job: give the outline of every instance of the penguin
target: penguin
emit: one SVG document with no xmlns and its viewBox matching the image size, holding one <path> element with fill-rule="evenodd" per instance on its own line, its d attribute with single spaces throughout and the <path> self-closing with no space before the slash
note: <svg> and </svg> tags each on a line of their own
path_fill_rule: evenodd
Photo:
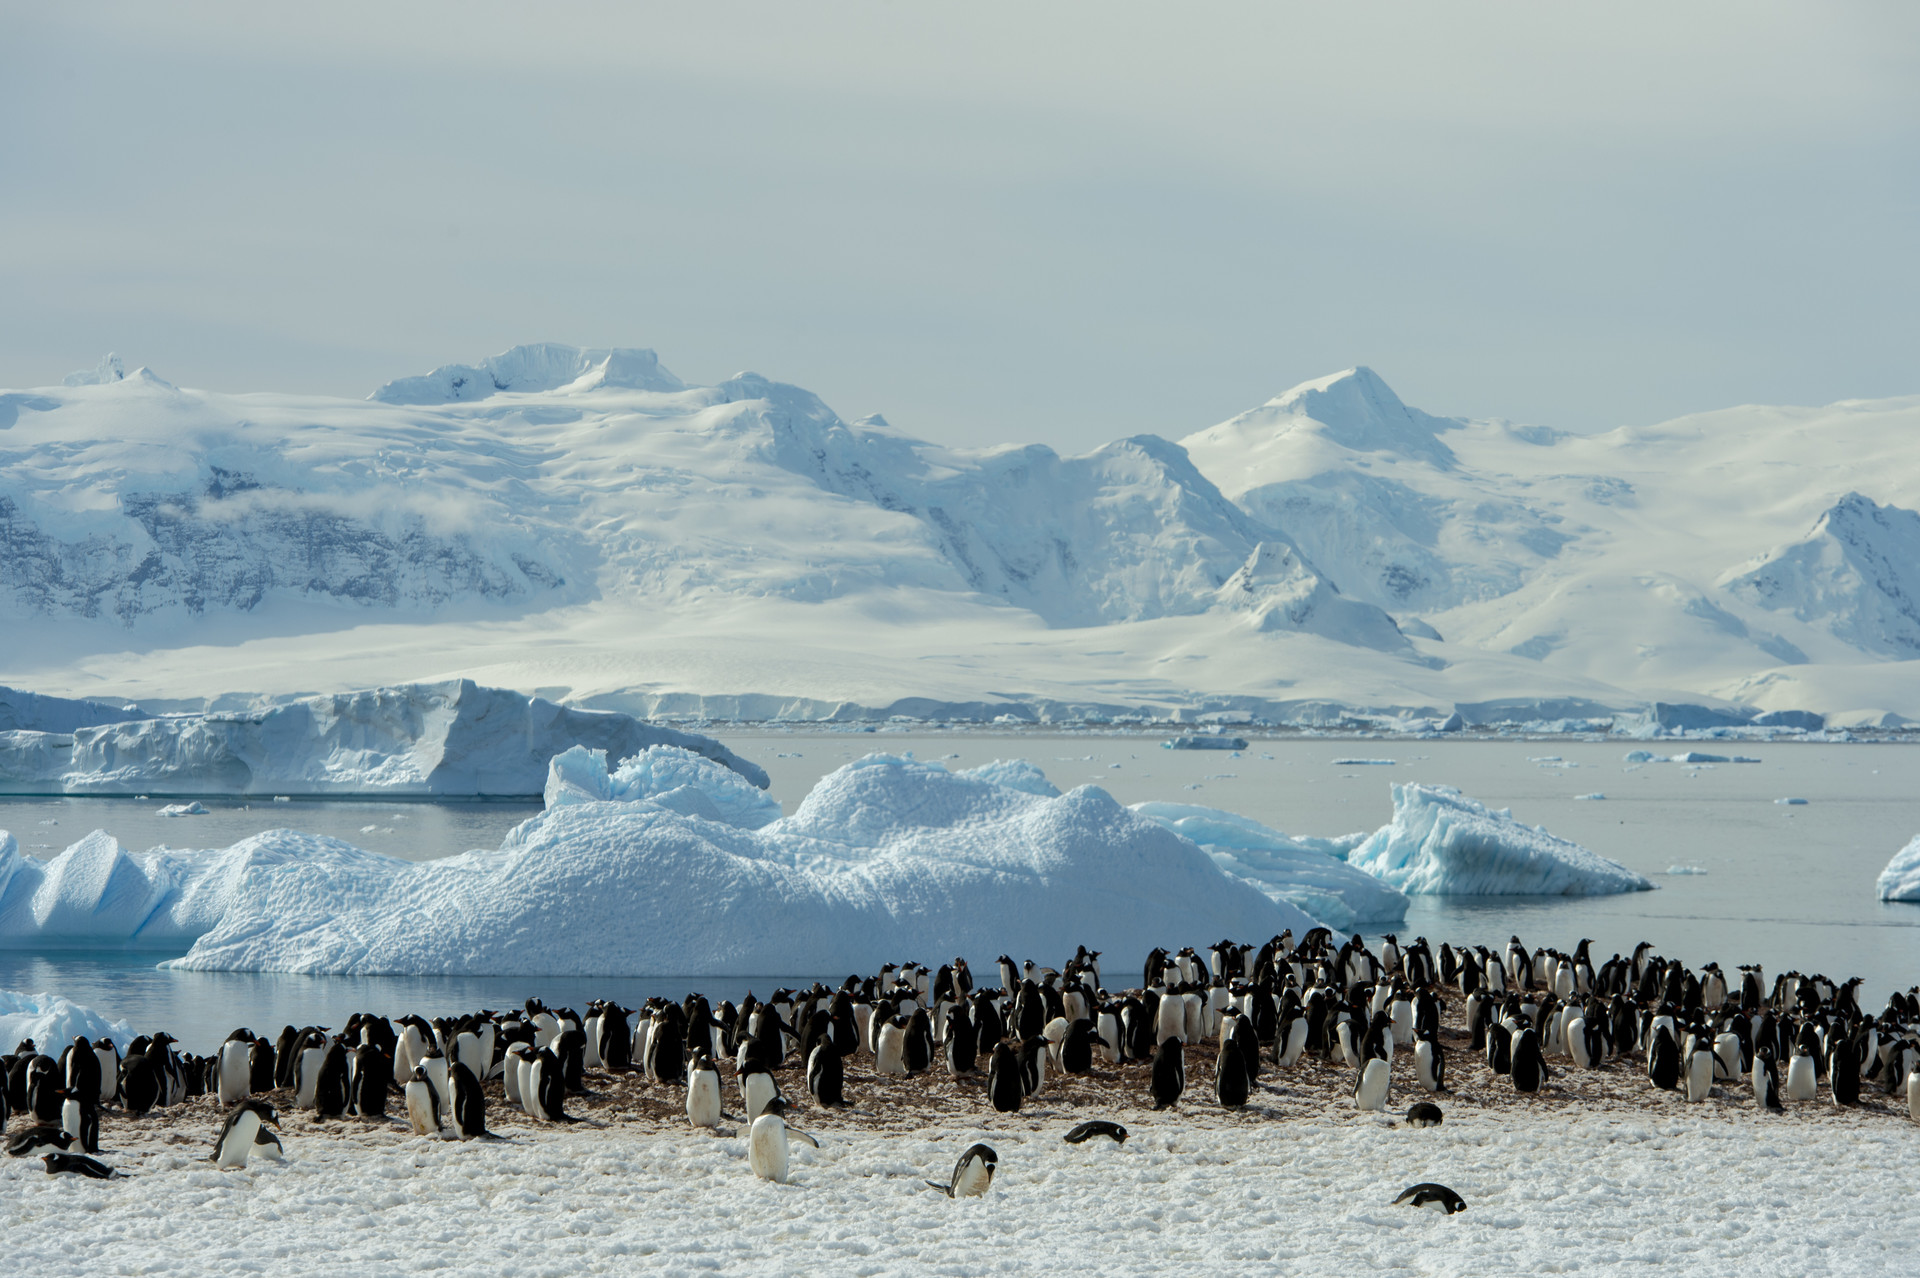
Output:
<svg viewBox="0 0 1920 1278">
<path fill-rule="evenodd" d="M 523 1098 L 530 1092 L 536 1109 L 535 1117 L 551 1122 L 571 1123 L 578 1120 L 564 1113 L 565 1083 L 562 1064 L 551 1050 L 543 1049 L 535 1054 L 528 1076 L 523 1085 Z"/>
<path fill-rule="evenodd" d="M 749 1134 L 748 1156 L 750 1169 L 759 1178 L 782 1184 L 788 1183 L 789 1167 L 789 1136 L 800 1139 L 818 1149 L 818 1140 L 798 1129 L 788 1126 L 785 1120 L 786 1102 L 776 1096 L 752 1123 Z"/>
<path fill-rule="evenodd" d="M 1092 1070 L 1093 1046 L 1093 1021 L 1083 1018 L 1072 1021 L 1059 1047 L 1059 1065 L 1065 1074 L 1083 1074 Z"/>
<path fill-rule="evenodd" d="M 1685 1099 L 1691 1103 L 1704 1102 L 1710 1096 L 1717 1060 L 1705 1033 L 1692 1036 L 1693 1049 L 1688 1055 L 1684 1077 Z"/>
<path fill-rule="evenodd" d="M 1523 1028 L 1513 1035 L 1509 1071 L 1515 1090 L 1527 1094 L 1537 1093 L 1545 1081 L 1551 1076 L 1542 1054 L 1538 1032 L 1530 1028 Z"/>
<path fill-rule="evenodd" d="M 708 1053 L 696 1052 L 688 1070 L 685 1106 L 690 1125 L 712 1129 L 717 1128 L 722 1115 L 722 1104 L 719 1074 Z"/>
<path fill-rule="evenodd" d="M 1406 1120 L 1407 1125 L 1416 1128 L 1423 1128 L 1441 1125 L 1443 1118 L 1441 1109 L 1432 1102 L 1416 1102 L 1409 1109 Z"/>
<path fill-rule="evenodd" d="M 429 1045 L 419 1063 L 419 1067 L 436 1093 L 437 1109 L 443 1127 L 452 1115 L 454 1097 L 447 1059 L 438 1046 Z"/>
<path fill-rule="evenodd" d="M 1234 1109 L 1244 1106 L 1248 1100 L 1250 1089 L 1243 1050 L 1230 1038 L 1223 1036 L 1216 1060 L 1215 1078 L 1217 1099 L 1223 1107 Z"/>
<path fill-rule="evenodd" d="M 122 1177 L 122 1173 L 92 1158 L 66 1153 L 48 1153 L 41 1157 L 48 1174 L 72 1173 L 95 1179 L 110 1179 Z"/>
<path fill-rule="evenodd" d="M 1437 1094 L 1446 1092 L 1445 1079 L 1445 1056 L 1436 1032 L 1431 1030 L 1414 1043 L 1414 1058 L 1417 1080 L 1422 1089 Z"/>
<path fill-rule="evenodd" d="M 455 1063 L 450 1070 L 455 1100 L 453 1111 L 455 1132 L 462 1140 L 491 1137 L 485 1126 L 485 1096 L 479 1081 L 463 1060 Z"/>
<path fill-rule="evenodd" d="M 416 1066 L 404 1090 L 404 1100 L 410 1129 L 417 1135 L 437 1136 L 441 1134 L 443 1124 L 439 1092 L 428 1076 L 425 1065 Z"/>
<path fill-rule="evenodd" d="M 905 1073 L 910 1076 L 925 1072 L 932 1066 L 935 1058 L 935 1047 L 929 1018 L 925 1008 L 919 1008 L 911 1014 L 904 1032 L 902 1059 Z"/>
<path fill-rule="evenodd" d="M 69 1089 L 63 1101 L 61 1123 L 62 1129 L 69 1133 L 85 1153 L 97 1153 L 99 1149 L 99 1112 L 92 1093 L 77 1093 Z"/>
<path fill-rule="evenodd" d="M 1112 1140 L 1117 1144 L 1124 1144 L 1129 1134 L 1125 1127 L 1109 1120 L 1090 1120 L 1077 1125 L 1062 1137 L 1067 1144 L 1081 1144 L 1097 1136 L 1103 1136 Z"/>
<path fill-rule="evenodd" d="M 246 1099 L 238 1103 L 228 1114 L 220 1132 L 216 1138 L 210 1160 L 220 1168 L 245 1167 L 264 1125 L 278 1125 L 278 1113 L 272 1105 L 263 1099 Z"/>
<path fill-rule="evenodd" d="M 896 1016 L 887 1021 L 880 1029 L 875 1052 L 875 1074 L 905 1077 L 908 1072 L 905 1058 L 908 1017 Z"/>
<path fill-rule="evenodd" d="M 41 1147 L 52 1146 L 62 1151 L 69 1149 L 73 1142 L 73 1136 L 62 1128 L 51 1124 L 40 1124 L 7 1134 L 7 1154 L 12 1157 L 22 1157 Z"/>
<path fill-rule="evenodd" d="M 992 1109 L 1000 1113 L 1011 1113 L 1020 1111 L 1026 1094 L 1021 1063 L 1010 1043 L 1003 1039 L 994 1048 L 989 1061 L 987 1092 Z"/>
<path fill-rule="evenodd" d="M 1467 1205 L 1456 1192 L 1443 1185 L 1429 1182 L 1410 1186 L 1392 1201 L 1395 1205 L 1404 1204 L 1418 1208 L 1422 1207 L 1437 1209 L 1450 1216 L 1467 1209 Z"/>
<path fill-rule="evenodd" d="M 312 1108 L 319 1117 L 341 1117 L 347 1112 L 349 1097 L 347 1052 L 343 1041 L 336 1039 L 326 1048 L 318 1071 L 312 1096 Z"/>
<path fill-rule="evenodd" d="M 233 1032 L 221 1047 L 218 1055 L 216 1097 L 220 1105 L 229 1106 L 247 1098 L 251 1094 L 253 1081 L 252 1054 L 253 1043 L 251 1033 L 243 1028 Z"/>
<path fill-rule="evenodd" d="M 1045 1087 L 1048 1040 L 1040 1036 L 1035 1036 L 1022 1043 L 1018 1050 L 1023 1086 L 1026 1095 L 1031 1096 L 1038 1094 Z"/>
<path fill-rule="evenodd" d="M 1836 1037 L 1830 1057 L 1828 1073 L 1831 1096 L 1835 1105 L 1845 1107 L 1858 1107 L 1860 1099 L 1861 1063 L 1851 1039 L 1840 1033 Z"/>
<path fill-rule="evenodd" d="M 1658 1025 L 1648 1052 L 1647 1072 L 1650 1082 L 1656 1087 L 1666 1090 L 1675 1090 L 1679 1084 L 1680 1074 L 1679 1046 L 1664 1025 Z"/>
<path fill-rule="evenodd" d="M 779 1087 L 770 1071 L 766 1069 L 757 1052 L 749 1053 L 746 1067 L 737 1073 L 736 1079 L 741 1095 L 745 1120 L 751 1122 L 761 1114 L 769 1103 L 780 1098 Z"/>
<path fill-rule="evenodd" d="M 507 1047 L 502 1061 L 501 1074 L 504 1097 L 508 1104 L 525 1108 L 524 1092 L 526 1073 L 533 1055 L 533 1048 L 528 1042 L 515 1042 Z"/>
<path fill-rule="evenodd" d="M 1153 1056 L 1151 1084 L 1155 1110 L 1162 1110 L 1177 1104 L 1184 1090 L 1185 1082 L 1184 1053 L 1180 1039 L 1170 1035 L 1162 1041 Z"/>
<path fill-rule="evenodd" d="M 929 1186 L 946 1194 L 949 1198 L 978 1197 L 987 1193 L 997 1166 L 997 1152 L 984 1143 L 976 1143 L 965 1150 L 959 1158 L 946 1185 L 930 1181 L 926 1182 Z"/>
<path fill-rule="evenodd" d="M 310 1029 L 301 1034 L 292 1050 L 294 1069 L 295 1108 L 312 1109 L 322 1064 L 326 1057 L 326 1036 L 319 1029 Z"/>
<path fill-rule="evenodd" d="M 94 1047 L 84 1036 L 77 1036 L 63 1053 L 62 1070 L 67 1090 L 92 1109 L 108 1102 L 101 1097 L 102 1083 L 101 1073 L 102 1065 Z"/>
<path fill-rule="evenodd" d="M 1905 1086 L 1909 1116 L 1912 1121 L 1920 1124 L 1920 1066 L 1909 1070 Z"/>
<path fill-rule="evenodd" d="M 1391 1081 L 1391 1069 L 1386 1038 L 1380 1027 L 1370 1028 L 1363 1042 L 1352 1091 L 1356 1109 L 1371 1112 L 1383 1111 L 1388 1103 Z"/>
<path fill-rule="evenodd" d="M 1767 1052 L 1756 1052 L 1751 1069 L 1751 1078 L 1756 1105 L 1759 1109 L 1775 1112 L 1783 1112 L 1779 1094 L 1779 1086 L 1773 1056 Z"/>
<path fill-rule="evenodd" d="M 351 1059 L 348 1112 L 362 1118 L 385 1118 L 391 1071 L 385 1056 L 378 1047 L 368 1044 L 355 1049 Z"/>
<path fill-rule="evenodd" d="M 955 1004 L 948 1014 L 946 1024 L 946 1037 L 943 1050 L 946 1067 L 950 1075 L 971 1074 L 977 1069 L 979 1042 L 968 1004 L 963 1002 Z"/>
<path fill-rule="evenodd" d="M 806 1074 L 808 1091 L 818 1105 L 829 1108 L 844 1106 L 844 1066 L 841 1056 L 830 1041 L 823 1040 L 814 1047 L 808 1060 Z"/>
</svg>

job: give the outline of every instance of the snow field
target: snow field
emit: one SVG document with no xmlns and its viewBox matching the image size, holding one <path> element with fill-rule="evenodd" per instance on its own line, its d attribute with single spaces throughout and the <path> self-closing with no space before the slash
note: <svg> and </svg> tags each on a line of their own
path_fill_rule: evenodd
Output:
<svg viewBox="0 0 1920 1278">
<path fill-rule="evenodd" d="M 1207 1129 L 1170 1116 L 1130 1118 L 1128 1144 L 1060 1142 L 1075 1116 L 885 1133 L 815 1129 L 823 1149 L 796 1148 L 791 1184 L 761 1182 L 747 1171 L 744 1139 L 688 1131 L 502 1129 L 508 1141 L 460 1144 L 410 1136 L 397 1126 L 350 1140 L 288 1134 L 288 1162 L 218 1172 L 203 1160 L 211 1139 L 141 1141 L 113 1160 L 133 1178 L 106 1183 L 43 1175 L 37 1160 L 5 1160 L 0 1198 L 15 1269 L 40 1275 L 243 1271 L 295 1263 L 307 1270 L 552 1275 L 646 1272 L 664 1274 L 1164 1274 L 1173 1266 L 1220 1274 L 1348 1271 L 1415 1274 L 1724 1272 L 1794 1275 L 1903 1273 L 1920 1243 L 1920 1219 L 1908 1207 L 1920 1160 L 1920 1131 L 1892 1125 L 1755 1126 L 1746 1118 L 1583 1115 L 1561 1121 L 1506 1113 L 1460 1116 L 1435 1129 L 1398 1128 L 1337 1113 L 1304 1122 Z M 999 1151 L 1000 1169 L 985 1199 L 949 1201 L 920 1182 L 945 1179 L 958 1152 L 979 1138 Z M 1389 1205 L 1403 1186 L 1428 1179 L 1452 1186 L 1470 1206 L 1455 1218 Z"/>
</svg>

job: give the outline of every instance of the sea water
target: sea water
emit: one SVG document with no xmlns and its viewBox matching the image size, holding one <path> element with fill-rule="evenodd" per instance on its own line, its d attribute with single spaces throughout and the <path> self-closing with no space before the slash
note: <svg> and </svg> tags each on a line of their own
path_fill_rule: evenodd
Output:
<svg viewBox="0 0 1920 1278">
<path fill-rule="evenodd" d="M 1097 783 L 1126 803 L 1154 799 L 1226 808 L 1296 835 L 1371 831 L 1390 820 L 1393 782 L 1447 784 L 1646 874 L 1660 890 L 1609 897 L 1415 897 L 1400 936 L 1502 947 L 1509 936 L 1564 950 L 1589 937 L 1598 960 L 1647 940 L 1661 953 L 1694 964 L 1764 962 L 1768 979 L 1787 968 L 1867 978 L 1863 1001 L 1875 1008 L 1889 990 L 1920 982 L 1920 905 L 1877 902 L 1873 879 L 1920 827 L 1920 748 L 1872 744 L 1253 738 L 1242 752 L 1163 750 L 1160 735 L 1040 731 L 805 730 L 716 734 L 770 772 L 773 794 L 790 813 L 818 778 L 874 749 L 961 768 L 1016 756 L 1037 763 L 1061 789 Z M 653 994 L 676 998 L 697 987 L 716 1000 L 848 974 L 772 974 L 765 978 L 305 977 L 157 971 L 154 956 L 0 953 L 0 988 L 55 991 L 144 1030 L 166 1026 L 192 1048 L 207 1050 L 236 1024 L 262 1030 L 288 1022 L 337 1024 L 354 1010 L 449 1012 L 517 1005 L 530 994 L 557 1005 L 611 997 L 633 1005 Z M 422 860 L 490 846 L 538 808 L 526 804 L 304 801 L 289 804 L 207 799 L 208 817 L 158 818 L 154 801 L 90 799 L 0 800 L 0 821 L 31 855 L 49 856 L 98 827 L 132 847 L 221 847 L 264 829 L 288 826 L 325 833 L 386 854 Z M 1627 764 L 1623 755 L 1637 747 L 1668 754 L 1688 749 L 1758 757 L 1758 764 Z M 1168 938 L 1168 943 L 1200 946 L 1218 938 Z"/>
</svg>

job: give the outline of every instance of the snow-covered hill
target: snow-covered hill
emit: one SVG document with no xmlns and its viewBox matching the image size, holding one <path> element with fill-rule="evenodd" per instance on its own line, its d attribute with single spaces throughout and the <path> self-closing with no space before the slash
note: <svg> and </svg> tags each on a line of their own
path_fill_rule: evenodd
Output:
<svg viewBox="0 0 1920 1278">
<path fill-rule="evenodd" d="M 367 401 L 187 390 L 110 360 L 72 384 L 0 395 L 0 682 L 50 693 L 134 699 L 151 708 L 243 705 L 255 698 L 462 676 L 591 707 L 746 718 L 1229 711 L 1323 720 L 1338 707 L 1416 713 L 1592 714 L 1662 701 L 1821 711 L 1849 723 L 1919 715 L 1920 459 L 1909 446 L 1920 398 L 1804 408 L 1742 408 L 1594 435 L 1434 416 L 1409 407 L 1365 367 L 1319 379 L 1178 443 L 1141 435 L 1074 457 L 1037 445 L 958 451 L 915 439 L 875 416 L 848 423 L 811 393 L 746 372 L 714 386 L 687 386 L 648 352 L 542 345 L 387 383 Z"/>
</svg>

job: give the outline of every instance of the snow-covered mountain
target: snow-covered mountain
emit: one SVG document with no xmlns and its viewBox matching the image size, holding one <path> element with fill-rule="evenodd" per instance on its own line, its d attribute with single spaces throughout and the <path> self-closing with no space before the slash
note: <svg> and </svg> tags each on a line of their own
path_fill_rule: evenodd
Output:
<svg viewBox="0 0 1920 1278">
<path fill-rule="evenodd" d="M 714 386 L 686 386 L 648 351 L 540 345 L 387 383 L 365 401 L 185 390 L 112 359 L 63 386 L 0 395 L 0 682 L 44 691 L 186 706 L 457 676 L 607 709 L 748 717 L 1230 710 L 1324 719 L 1331 705 L 1442 714 L 1454 704 L 1629 709 L 1659 698 L 1829 712 L 1857 721 L 1920 713 L 1920 571 L 1920 462 L 1904 443 L 1920 419 L 1920 399 L 1843 403 L 1822 409 L 1744 408 L 1596 435 L 1433 416 L 1409 407 L 1365 367 L 1315 380 L 1179 443 L 1141 435 L 1074 457 L 1037 445 L 963 451 L 920 441 L 875 416 L 847 423 L 810 392 L 746 372 Z"/>
</svg>

